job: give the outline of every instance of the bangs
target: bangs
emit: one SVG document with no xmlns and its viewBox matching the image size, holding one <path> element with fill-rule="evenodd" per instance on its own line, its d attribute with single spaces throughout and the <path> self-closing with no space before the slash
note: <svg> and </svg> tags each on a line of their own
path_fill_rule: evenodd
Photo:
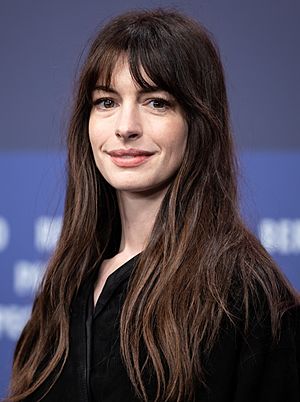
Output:
<svg viewBox="0 0 300 402">
<path fill-rule="evenodd" d="M 168 31 L 160 32 L 163 28 L 158 26 L 153 31 L 153 26 L 148 27 L 141 25 L 136 27 L 128 27 L 122 31 L 122 38 L 114 32 L 104 38 L 100 35 L 98 45 L 94 50 L 93 58 L 94 63 L 93 67 L 90 71 L 89 90 L 88 98 L 90 99 L 96 84 L 100 82 L 102 86 L 110 87 L 113 72 L 118 61 L 122 58 L 127 58 L 131 75 L 133 79 L 140 88 L 147 90 L 157 87 L 168 92 L 172 95 L 179 101 L 185 91 L 183 87 L 185 80 L 181 73 L 182 67 L 178 59 L 182 61 L 184 57 L 181 53 L 179 58 L 178 54 L 184 51 L 178 51 L 174 38 Z M 166 36 L 170 37 L 166 41 Z"/>
<path fill-rule="evenodd" d="M 92 84 L 90 95 L 97 83 L 110 88 L 113 73 L 118 62 L 123 59 L 128 61 L 129 66 L 129 70 L 133 80 L 141 89 L 150 90 L 157 87 L 170 93 L 175 96 L 173 86 L 169 81 L 167 74 L 163 74 L 164 70 L 161 66 L 160 62 L 157 66 L 150 62 L 151 57 L 149 57 L 145 52 L 144 48 L 142 53 L 133 52 L 121 50 L 114 50 L 104 56 L 99 62 L 99 66 L 94 74 L 93 85 Z"/>
</svg>

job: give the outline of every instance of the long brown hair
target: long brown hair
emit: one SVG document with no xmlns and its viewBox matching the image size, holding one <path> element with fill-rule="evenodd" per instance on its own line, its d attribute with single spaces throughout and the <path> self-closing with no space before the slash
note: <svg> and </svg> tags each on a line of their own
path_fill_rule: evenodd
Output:
<svg viewBox="0 0 300 402">
<path fill-rule="evenodd" d="M 96 167 L 88 137 L 88 122 L 92 103 L 91 95 L 99 76 L 109 84 L 115 63 L 121 54 L 127 54 L 132 76 L 142 88 L 149 86 L 141 72 L 142 68 L 151 81 L 174 96 L 184 111 L 189 128 L 187 147 L 182 164 L 163 200 L 155 222 L 149 242 L 142 254 L 131 278 L 130 287 L 122 310 L 120 333 L 122 355 L 131 381 L 142 400 L 148 401 L 142 371 L 146 364 L 153 368 L 157 383 L 156 401 L 189 401 L 193 399 L 196 377 L 201 384 L 205 382 L 203 357 L 208 355 L 216 341 L 221 324 L 225 318 L 234 324 L 241 315 L 244 320 L 244 331 L 249 326 L 249 311 L 260 311 L 261 294 L 268 307 L 274 338 L 278 335 L 281 314 L 290 306 L 296 303 L 296 295 L 257 240 L 246 228 L 239 215 L 237 191 L 236 165 L 229 120 L 228 105 L 223 70 L 217 48 L 208 32 L 198 23 L 175 11 L 155 10 L 131 12 L 122 15 L 109 22 L 99 33 L 93 43 L 81 72 L 68 134 L 68 177 L 63 226 L 58 244 L 34 303 L 32 315 L 24 330 L 16 347 L 11 384 L 10 401 L 19 401 L 37 389 L 58 366 L 61 371 L 68 354 L 70 305 L 83 281 L 98 268 L 104 256 L 111 256 L 118 252 L 120 233 L 120 220 L 115 191 L 103 178 Z M 142 359 L 142 347 L 146 352 L 146 359 Z"/>
</svg>

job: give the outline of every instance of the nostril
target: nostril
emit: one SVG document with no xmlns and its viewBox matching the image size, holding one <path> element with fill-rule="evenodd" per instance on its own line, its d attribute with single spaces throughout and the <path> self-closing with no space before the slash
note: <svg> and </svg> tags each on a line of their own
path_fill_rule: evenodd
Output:
<svg viewBox="0 0 300 402">
<path fill-rule="evenodd" d="M 129 135 L 129 138 L 135 138 L 139 136 L 139 134 L 135 133 L 133 133 Z"/>
<path fill-rule="evenodd" d="M 118 138 L 129 139 L 135 139 L 140 137 L 141 134 L 142 133 L 137 130 L 123 130 L 117 129 L 119 130 L 116 130 L 115 134 Z"/>
</svg>

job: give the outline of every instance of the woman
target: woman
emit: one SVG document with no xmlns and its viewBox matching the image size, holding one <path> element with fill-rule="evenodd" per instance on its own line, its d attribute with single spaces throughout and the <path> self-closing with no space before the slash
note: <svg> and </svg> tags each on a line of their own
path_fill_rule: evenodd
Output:
<svg viewBox="0 0 300 402">
<path fill-rule="evenodd" d="M 229 124 L 228 107 L 222 67 L 218 53 L 208 33 L 196 22 L 176 12 L 157 10 L 132 12 L 122 15 L 111 21 L 101 30 L 93 43 L 81 72 L 68 137 L 68 178 L 63 227 L 58 245 L 35 300 L 31 317 L 16 347 L 9 401 L 193 401 L 212 402 L 282 401 L 295 402 L 299 400 L 299 301 L 296 293 L 283 277 L 268 254 L 244 225 L 238 212 L 235 162 Z"/>
</svg>

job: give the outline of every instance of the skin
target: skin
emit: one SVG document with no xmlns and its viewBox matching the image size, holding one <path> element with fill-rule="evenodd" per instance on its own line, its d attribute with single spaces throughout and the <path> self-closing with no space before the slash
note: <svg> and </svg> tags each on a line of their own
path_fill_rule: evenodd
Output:
<svg viewBox="0 0 300 402">
<path fill-rule="evenodd" d="M 104 260 L 100 268 L 94 295 L 95 303 L 99 296 L 107 278 L 112 272 L 130 258 L 144 249 L 153 226 L 156 215 L 169 184 L 181 165 L 185 150 L 188 132 L 188 127 L 182 111 L 176 100 L 168 93 L 156 87 L 152 92 L 144 93 L 131 77 L 126 56 L 120 58 L 113 71 L 110 88 L 102 88 L 100 80 L 93 94 L 93 106 L 90 114 L 89 125 L 89 136 L 96 165 L 103 176 L 116 190 L 118 199 L 122 226 L 122 233 L 119 253 L 110 260 Z M 151 156 L 146 158 L 139 166 L 118 166 L 109 152 L 121 149 L 137 149 L 151 152 Z M 134 158 L 126 156 L 118 160 L 125 164 Z"/>
</svg>

